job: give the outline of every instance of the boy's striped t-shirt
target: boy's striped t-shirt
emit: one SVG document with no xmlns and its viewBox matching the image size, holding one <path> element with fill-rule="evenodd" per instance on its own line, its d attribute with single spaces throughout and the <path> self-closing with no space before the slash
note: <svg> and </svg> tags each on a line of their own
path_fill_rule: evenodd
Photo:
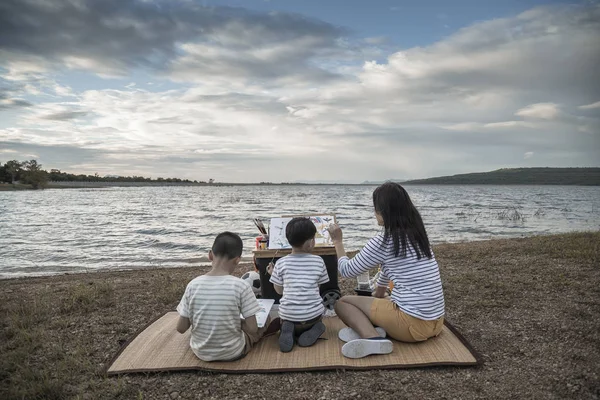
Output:
<svg viewBox="0 0 600 400">
<path fill-rule="evenodd" d="M 281 258 L 276 263 L 269 282 L 283 287 L 283 295 L 280 301 L 279 314 L 282 319 L 293 322 L 304 322 L 321 316 L 325 310 L 319 289 L 319 285 L 329 282 L 329 278 L 325 264 L 322 258 L 316 255 L 304 254 L 291 254 Z"/>
<path fill-rule="evenodd" d="M 203 275 L 192 280 L 187 286 L 184 294 L 177 308 L 180 315 L 190 319 L 191 325 L 191 333 L 190 346 L 197 357 L 204 361 L 230 360 L 242 354 L 245 344 L 244 334 L 241 329 L 240 313 L 245 319 L 259 312 L 260 307 L 249 285 L 239 278 L 230 275 L 220 276 L 209 276 Z"/>
<path fill-rule="evenodd" d="M 387 287 L 391 279 L 394 285 L 391 295 L 391 299 L 401 310 L 410 315 L 423 320 L 435 320 L 444 315 L 445 311 L 444 297 L 438 264 L 434 256 L 430 259 L 423 255 L 419 260 L 414 249 L 407 241 L 406 256 L 395 256 L 393 242 L 390 237 L 386 242 L 382 232 L 368 241 L 364 248 L 355 256 L 351 259 L 342 256 L 338 261 L 338 268 L 341 275 L 345 277 L 355 277 L 381 264 L 381 273 L 377 285 Z"/>
</svg>

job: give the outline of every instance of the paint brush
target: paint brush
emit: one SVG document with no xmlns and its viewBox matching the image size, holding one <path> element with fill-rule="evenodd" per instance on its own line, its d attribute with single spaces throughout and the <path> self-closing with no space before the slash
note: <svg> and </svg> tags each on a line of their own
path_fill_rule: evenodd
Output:
<svg viewBox="0 0 600 400">
<path fill-rule="evenodd" d="M 267 234 L 267 230 L 265 228 L 263 223 L 258 218 L 254 218 L 254 222 L 257 227 L 261 233 L 261 234 L 265 235 Z"/>
</svg>

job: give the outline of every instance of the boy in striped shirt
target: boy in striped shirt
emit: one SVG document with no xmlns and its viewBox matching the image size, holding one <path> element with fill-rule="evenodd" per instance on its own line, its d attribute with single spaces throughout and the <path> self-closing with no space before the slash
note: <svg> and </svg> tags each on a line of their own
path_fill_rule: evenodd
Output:
<svg viewBox="0 0 600 400">
<path fill-rule="evenodd" d="M 177 326 L 178 332 L 183 333 L 191 326 L 190 346 L 195 355 L 203 361 L 227 361 L 239 359 L 249 352 L 255 343 L 269 331 L 278 329 L 278 320 L 273 321 L 268 328 L 258 328 L 256 317 L 260 307 L 249 285 L 231 274 L 240 262 L 243 246 L 241 238 L 236 234 L 229 232 L 223 232 L 216 237 L 209 255 L 213 268 L 206 274 L 193 279 L 187 286 L 177 310 L 180 315 Z M 239 319 L 241 314 L 245 320 Z"/>
<path fill-rule="evenodd" d="M 274 284 L 274 290 L 282 296 L 279 307 L 279 314 L 282 322 L 279 340 L 280 349 L 283 353 L 291 351 L 296 339 L 300 347 L 312 346 L 325 331 L 325 326 L 321 321 L 324 310 L 323 304 L 319 289 L 319 285 L 330 282 L 325 264 L 322 258 L 310 253 L 315 245 L 316 228 L 309 218 L 292 218 L 286 228 L 286 237 L 292 248 L 292 253 L 278 260 L 270 272 L 271 276 L 270 282 Z"/>
</svg>

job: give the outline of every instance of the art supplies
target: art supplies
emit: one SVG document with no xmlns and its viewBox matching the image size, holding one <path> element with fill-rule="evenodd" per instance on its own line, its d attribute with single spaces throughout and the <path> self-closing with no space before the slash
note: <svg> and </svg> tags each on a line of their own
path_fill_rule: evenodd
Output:
<svg viewBox="0 0 600 400">
<path fill-rule="evenodd" d="M 261 220 L 257 218 L 254 218 L 253 220 L 255 224 L 261 233 L 261 234 L 265 235 L 269 235 L 268 234 L 267 230 Z"/>
<path fill-rule="evenodd" d="M 261 234 L 261 236 L 256 237 L 255 240 L 255 249 L 258 250 L 265 250 L 267 249 L 268 239 L 269 238 L 268 231 L 260 219 L 254 217 L 253 221 L 256 226 Z"/>
<path fill-rule="evenodd" d="M 266 250 L 268 245 L 268 235 L 267 237 L 261 236 L 259 236 L 255 238 L 255 249 L 258 250 Z"/>
</svg>

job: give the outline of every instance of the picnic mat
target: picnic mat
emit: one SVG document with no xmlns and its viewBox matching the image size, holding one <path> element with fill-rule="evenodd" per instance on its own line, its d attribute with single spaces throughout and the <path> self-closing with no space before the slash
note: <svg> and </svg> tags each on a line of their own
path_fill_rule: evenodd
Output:
<svg viewBox="0 0 600 400">
<path fill-rule="evenodd" d="M 262 373 L 340 369 L 357 370 L 403 368 L 448 365 L 478 365 L 479 360 L 475 352 L 455 328 L 447 322 L 439 336 L 420 343 L 410 344 L 393 341 L 394 349 L 391 354 L 371 356 L 360 359 L 345 358 L 341 353 L 342 342 L 337 337 L 338 330 L 345 326 L 338 317 L 324 319 L 327 330 L 322 337 L 328 340 L 319 340 L 314 346 L 303 348 L 296 346 L 290 353 L 280 353 L 277 334 L 264 338 L 241 360 L 230 362 L 203 362 L 194 355 L 189 345 L 190 331 L 180 335 L 175 329 L 178 317 L 177 312 L 168 312 L 145 328 L 126 344 L 109 364 L 107 371 L 109 375 L 127 373 L 157 371 L 196 370 L 213 371 L 223 373 Z"/>
</svg>

